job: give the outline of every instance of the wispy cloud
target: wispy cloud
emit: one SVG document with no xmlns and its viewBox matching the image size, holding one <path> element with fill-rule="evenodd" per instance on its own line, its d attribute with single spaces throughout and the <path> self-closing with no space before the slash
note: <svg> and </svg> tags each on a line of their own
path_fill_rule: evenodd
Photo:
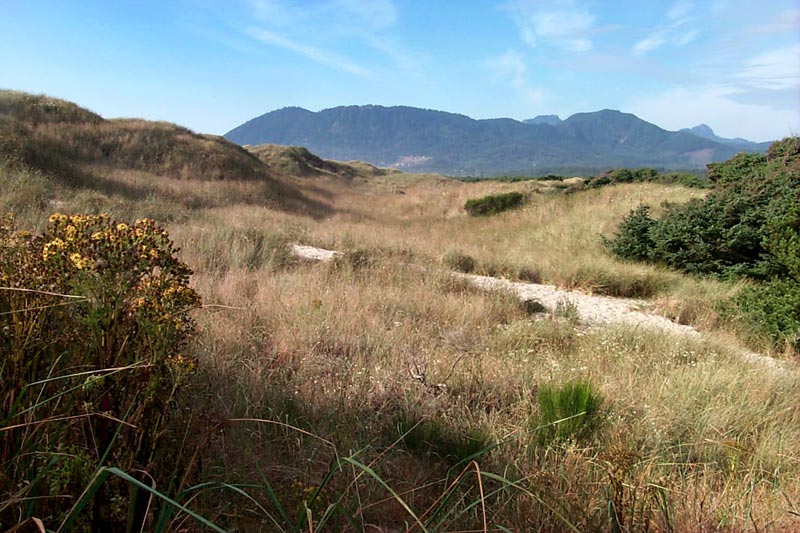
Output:
<svg viewBox="0 0 800 533">
<path fill-rule="evenodd" d="M 298 54 L 325 66 L 360 76 L 367 77 L 371 76 L 371 72 L 367 69 L 336 53 L 294 41 L 276 33 L 265 29 L 257 28 L 249 28 L 246 33 L 255 39 L 267 44 L 283 48 Z"/>
<path fill-rule="evenodd" d="M 751 34 L 773 34 L 785 32 L 791 32 L 796 33 L 798 28 L 800 28 L 800 9 L 789 9 L 781 11 L 773 20 L 766 23 L 755 26 L 747 29 L 747 32 Z"/>
<path fill-rule="evenodd" d="M 524 42 L 533 47 L 538 46 L 543 43 L 553 45 L 568 51 L 577 52 L 585 52 L 592 49 L 593 43 L 590 37 L 596 19 L 586 7 L 573 0 L 559 0 L 545 4 L 529 1 L 520 1 L 507 6 L 513 14 L 521 36 Z"/>
<path fill-rule="evenodd" d="M 777 139 L 791 134 L 792 130 L 797 131 L 799 116 L 782 109 L 775 109 L 763 104 L 737 102 L 736 98 L 740 93 L 740 89 L 731 86 L 719 85 L 700 87 L 680 87 L 661 93 L 651 95 L 632 102 L 628 106 L 630 111 L 647 120 L 669 129 L 675 130 L 696 125 L 701 122 L 712 124 L 718 134 L 725 137 L 744 137 L 756 141 L 765 141 Z"/>
<path fill-rule="evenodd" d="M 756 89 L 779 90 L 796 89 L 800 88 L 800 43 L 796 45 L 768 51 L 753 57 L 745 61 L 744 67 L 735 77 L 748 86 Z"/>
<path fill-rule="evenodd" d="M 665 44 L 667 41 L 666 37 L 663 32 L 655 32 L 636 43 L 633 48 L 634 54 L 641 55 L 658 48 Z"/>
<path fill-rule="evenodd" d="M 690 0 L 679 0 L 673 4 L 667 12 L 667 17 L 670 21 L 675 22 L 684 21 L 692 10 L 694 9 L 694 2 Z"/>
<path fill-rule="evenodd" d="M 299 2 L 291 0 L 247 0 L 252 15 L 258 22 L 260 41 L 290 50 L 333 68 L 363 76 L 369 73 L 376 74 L 377 66 L 369 69 L 334 51 L 339 45 L 352 50 L 353 42 L 360 42 L 364 49 L 377 52 L 389 60 L 393 68 L 413 75 L 426 60 L 426 55 L 408 48 L 398 41 L 393 32 L 400 19 L 400 14 L 393 0 L 324 0 Z M 252 36 L 252 29 L 247 32 Z"/>
<path fill-rule="evenodd" d="M 523 95 L 528 104 L 540 105 L 544 99 L 544 91 L 540 88 L 534 87 L 531 83 L 529 78 L 528 69 L 522 54 L 515 50 L 509 50 L 503 55 L 489 59 L 486 63 L 489 68 L 496 77 L 507 81 L 518 92 Z"/>
<path fill-rule="evenodd" d="M 665 45 L 680 47 L 688 45 L 699 35 L 699 31 L 692 26 L 694 19 L 691 14 L 695 8 L 694 2 L 690 0 L 677 0 L 666 12 L 666 23 L 650 30 L 648 35 L 635 43 L 632 50 L 635 55 L 642 55 L 657 49 Z"/>
</svg>

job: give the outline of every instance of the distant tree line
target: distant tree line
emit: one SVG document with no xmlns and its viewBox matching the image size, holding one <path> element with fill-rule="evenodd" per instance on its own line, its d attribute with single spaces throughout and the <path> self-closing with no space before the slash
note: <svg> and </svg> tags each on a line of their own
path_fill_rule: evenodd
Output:
<svg viewBox="0 0 800 533">
<path fill-rule="evenodd" d="M 624 168 L 614 169 L 598 173 L 594 171 L 583 169 L 575 169 L 576 171 L 567 175 L 550 173 L 536 176 L 526 175 L 507 175 L 491 177 L 460 177 L 454 178 L 461 181 L 470 182 L 489 181 L 510 182 L 533 181 L 563 181 L 575 177 L 581 177 L 585 179 L 583 186 L 578 188 L 593 188 L 620 183 L 628 183 L 649 182 L 681 185 L 696 188 L 710 187 L 712 183 L 699 171 L 666 171 L 645 167 L 633 169 Z"/>
</svg>

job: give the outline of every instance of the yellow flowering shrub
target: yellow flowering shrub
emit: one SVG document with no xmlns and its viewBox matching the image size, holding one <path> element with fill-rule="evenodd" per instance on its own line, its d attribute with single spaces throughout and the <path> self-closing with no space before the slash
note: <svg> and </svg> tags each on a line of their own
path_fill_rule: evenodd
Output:
<svg viewBox="0 0 800 533">
<path fill-rule="evenodd" d="M 167 232 L 150 219 L 137 220 L 132 224 L 114 221 L 108 215 L 72 215 L 54 213 L 41 236 L 15 230 L 12 217 L 0 218 L 0 428 L 0 491 L 9 494 L 25 480 L 42 479 L 42 483 L 30 485 L 22 501 L 36 501 L 37 516 L 55 516 L 69 508 L 69 499 L 50 498 L 53 490 L 74 496 L 84 489 L 93 466 L 114 465 L 129 471 L 148 471 L 163 460 L 169 465 L 154 471 L 175 472 L 176 458 L 161 446 L 169 436 L 180 389 L 195 371 L 198 362 L 187 353 L 195 324 L 189 312 L 200 305 L 200 297 L 189 285 L 191 270 L 177 258 L 178 253 Z M 142 521 L 147 509 L 134 501 L 131 509 L 117 509 L 108 502 L 121 498 L 128 488 L 111 484 L 96 495 L 92 520 L 99 520 L 111 530 L 123 527 L 131 515 Z M 0 512 L 0 527 L 5 523 L 3 513 L 19 512 L 11 508 Z M 58 423 L 38 424 L 42 420 L 64 420 Z M 37 426 L 37 432 L 28 431 L 31 423 Z"/>
</svg>

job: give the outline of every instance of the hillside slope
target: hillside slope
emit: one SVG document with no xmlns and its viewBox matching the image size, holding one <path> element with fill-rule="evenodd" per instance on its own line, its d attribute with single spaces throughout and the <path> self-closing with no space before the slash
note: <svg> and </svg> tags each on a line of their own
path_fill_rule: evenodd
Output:
<svg viewBox="0 0 800 533">
<path fill-rule="evenodd" d="M 346 163 L 322 159 L 304 147 L 263 144 L 256 146 L 245 146 L 247 150 L 253 154 L 273 172 L 280 175 L 299 177 L 336 177 L 351 180 L 356 177 L 367 178 L 386 175 L 398 171 L 376 167 L 368 163 L 353 161 Z"/>
<path fill-rule="evenodd" d="M 281 209 L 308 211 L 318 207 L 308 200 L 291 181 L 272 169 L 247 150 L 218 136 L 198 134 L 174 124 L 133 119 L 106 119 L 73 103 L 45 96 L 0 90 L 0 162 L 7 172 L 32 172 L 51 184 L 46 188 L 65 187 L 96 191 L 106 196 L 133 199 L 153 197 L 193 204 L 207 201 L 198 197 L 199 189 L 221 196 L 221 190 L 245 183 L 253 201 Z M 203 182 L 202 187 L 189 183 Z"/>
<path fill-rule="evenodd" d="M 582 167 L 596 171 L 621 166 L 650 166 L 668 168 L 701 168 L 709 162 L 724 160 L 736 154 L 739 148 L 684 132 L 669 132 L 629 114 L 608 110 L 574 115 L 563 121 L 525 123 L 510 119 L 475 120 L 463 115 L 408 107 L 349 106 L 327 109 L 316 113 L 297 107 L 277 110 L 253 119 L 228 132 L 224 137 L 239 144 L 257 144 L 268 143 L 304 146 L 323 157 L 339 160 L 359 159 L 380 166 L 389 166 L 417 171 L 431 171 L 457 175 L 487 175 L 509 173 L 534 174 L 569 167 Z"/>
</svg>

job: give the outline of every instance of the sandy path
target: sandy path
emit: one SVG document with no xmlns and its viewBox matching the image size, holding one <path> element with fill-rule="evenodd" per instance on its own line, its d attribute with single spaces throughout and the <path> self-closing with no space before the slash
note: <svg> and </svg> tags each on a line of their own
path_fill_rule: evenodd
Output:
<svg viewBox="0 0 800 533">
<path fill-rule="evenodd" d="M 651 303 L 644 300 L 616 298 L 604 296 L 589 295 L 578 291 L 561 289 L 550 285 L 514 282 L 503 279 L 484 276 L 454 273 L 454 275 L 468 280 L 477 287 L 488 290 L 507 290 L 517 294 L 521 300 L 533 300 L 539 303 L 549 312 L 555 312 L 558 305 L 566 303 L 574 308 L 580 320 L 590 325 L 606 325 L 618 323 L 666 331 L 686 335 L 700 335 L 694 328 L 676 323 L 662 316 L 647 313 L 645 310 L 653 307 Z"/>
<path fill-rule="evenodd" d="M 523 301 L 533 300 L 539 303 L 549 312 L 555 312 L 559 304 L 570 306 L 582 322 L 595 326 L 619 324 L 693 337 L 701 337 L 701 333 L 692 327 L 676 323 L 665 317 L 652 313 L 653 304 L 645 300 L 618 298 L 585 294 L 578 291 L 562 289 L 549 285 L 509 281 L 504 279 L 456 272 L 450 272 L 453 276 L 468 281 L 477 287 L 486 290 L 505 290 L 514 293 Z M 330 261 L 342 253 L 308 246 L 293 245 L 295 254 L 302 259 L 317 261 Z M 773 358 L 752 352 L 738 350 L 746 361 L 762 363 L 772 367 L 780 366 L 781 362 Z"/>
</svg>

